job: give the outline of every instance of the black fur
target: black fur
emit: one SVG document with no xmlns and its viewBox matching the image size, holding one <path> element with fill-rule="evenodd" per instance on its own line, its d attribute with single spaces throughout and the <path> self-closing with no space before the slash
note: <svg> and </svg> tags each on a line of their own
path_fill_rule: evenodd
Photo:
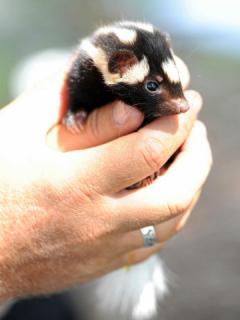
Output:
<svg viewBox="0 0 240 320">
<path fill-rule="evenodd" d="M 74 113 L 80 110 L 84 110 L 88 113 L 92 111 L 92 110 L 101 106 L 116 99 L 109 88 L 104 82 L 101 74 L 99 70 L 94 66 L 93 62 L 90 58 L 86 56 L 85 52 L 79 50 L 79 54 L 72 64 L 71 69 L 67 78 L 67 82 L 69 99 L 69 111 Z"/>
</svg>

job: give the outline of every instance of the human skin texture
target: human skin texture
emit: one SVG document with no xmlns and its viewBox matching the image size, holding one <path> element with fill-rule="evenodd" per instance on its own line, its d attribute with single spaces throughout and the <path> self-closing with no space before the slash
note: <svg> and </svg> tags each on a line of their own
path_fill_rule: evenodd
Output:
<svg viewBox="0 0 240 320">
<path fill-rule="evenodd" d="M 115 102 L 91 113 L 80 134 L 74 135 L 64 128 L 61 122 L 66 108 L 62 77 L 58 75 L 27 92 L 0 111 L 0 297 L 2 301 L 12 298 L 61 290 L 77 284 L 88 281 L 124 265 L 139 262 L 160 249 L 167 240 L 183 227 L 199 195 L 210 169 L 212 161 L 211 153 L 204 125 L 196 119 L 202 103 L 200 95 L 192 90 L 185 93 L 191 108 L 187 113 L 161 118 L 138 130 L 143 120 L 140 112 L 119 102 Z M 161 167 L 179 149 L 179 153 L 164 175 L 153 182 L 150 186 L 135 190 L 126 190 L 127 187 L 152 174 Z M 155 225 L 159 244 L 146 250 L 138 229 L 148 225 Z M 185 66 L 179 61 L 184 87 L 188 84 L 188 73 Z"/>
</svg>

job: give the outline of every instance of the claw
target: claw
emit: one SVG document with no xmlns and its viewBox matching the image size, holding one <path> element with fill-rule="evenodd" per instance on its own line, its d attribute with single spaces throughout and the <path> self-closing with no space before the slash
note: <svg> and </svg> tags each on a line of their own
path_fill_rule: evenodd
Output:
<svg viewBox="0 0 240 320">
<path fill-rule="evenodd" d="M 66 127 L 71 133 L 76 134 L 80 133 L 83 129 L 87 116 L 87 112 L 82 110 L 81 111 L 74 113 L 69 111 L 66 115 L 63 120 L 63 123 Z"/>
</svg>

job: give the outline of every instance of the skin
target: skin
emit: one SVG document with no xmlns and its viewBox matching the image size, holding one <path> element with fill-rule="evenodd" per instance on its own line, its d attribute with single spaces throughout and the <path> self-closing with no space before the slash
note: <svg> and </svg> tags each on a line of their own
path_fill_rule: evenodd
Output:
<svg viewBox="0 0 240 320">
<path fill-rule="evenodd" d="M 78 135 L 74 135 L 65 129 L 60 121 L 66 109 L 65 95 L 61 77 L 55 76 L 29 91 L 0 111 L 0 253 L 0 300 L 56 291 L 88 281 L 124 265 L 136 263 L 146 258 L 161 249 L 164 243 L 183 227 L 198 198 L 212 163 L 211 153 L 204 125 L 196 119 L 202 103 L 200 95 L 193 91 L 185 91 L 191 108 L 187 113 L 158 119 L 137 131 L 143 119 L 140 112 L 119 102 L 113 103 L 94 111 L 89 117 L 85 126 Z M 152 174 L 163 165 L 181 145 L 180 152 L 166 173 L 147 187 L 135 190 L 124 189 Z M 151 248 L 145 248 L 138 229 L 148 225 L 156 225 L 159 244 Z M 185 89 L 189 81 L 189 75 L 184 64 L 179 62 L 182 79 Z"/>
</svg>

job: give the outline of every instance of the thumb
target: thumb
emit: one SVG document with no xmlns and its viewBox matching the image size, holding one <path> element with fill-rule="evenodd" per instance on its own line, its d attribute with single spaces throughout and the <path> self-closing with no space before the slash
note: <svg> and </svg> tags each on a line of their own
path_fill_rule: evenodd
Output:
<svg viewBox="0 0 240 320">
<path fill-rule="evenodd" d="M 71 132 L 61 123 L 56 124 L 49 132 L 47 137 L 47 141 L 50 146 L 61 151 L 68 151 L 76 149 L 82 149 L 100 145 L 127 134 L 137 129 L 141 124 L 143 120 L 143 114 L 138 110 L 119 101 L 116 101 L 93 111 L 89 115 L 84 125 L 77 134 Z"/>
</svg>

